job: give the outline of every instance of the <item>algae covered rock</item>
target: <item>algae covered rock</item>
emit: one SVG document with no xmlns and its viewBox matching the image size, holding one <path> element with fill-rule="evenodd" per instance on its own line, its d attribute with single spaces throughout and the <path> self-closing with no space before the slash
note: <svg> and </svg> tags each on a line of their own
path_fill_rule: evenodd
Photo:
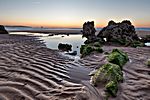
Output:
<svg viewBox="0 0 150 100">
<path fill-rule="evenodd" d="M 123 81 L 123 77 L 122 68 L 123 66 L 129 59 L 127 55 L 127 54 L 122 51 L 117 49 L 113 49 L 113 50 L 110 54 L 109 52 L 108 59 L 106 59 L 110 62 L 108 63 L 107 63 L 102 66 L 98 69 L 97 70 L 94 74 L 91 79 L 92 84 L 96 86 L 104 85 L 105 87 L 105 91 L 106 95 L 103 97 L 106 99 L 108 99 L 110 95 L 111 96 L 115 97 L 117 93 L 118 89 L 118 85 L 120 81 Z"/>
<path fill-rule="evenodd" d="M 103 49 L 102 49 L 100 44 L 97 42 L 93 43 L 87 44 L 84 45 L 81 45 L 80 51 L 81 55 L 81 57 L 85 57 L 85 56 L 90 54 L 91 52 L 95 51 L 101 53 L 103 52 Z"/>
<path fill-rule="evenodd" d="M 127 54 L 122 51 L 118 49 L 113 49 L 113 50 L 108 56 L 108 60 L 109 62 L 119 65 L 122 69 L 122 67 L 129 59 Z"/>
<path fill-rule="evenodd" d="M 109 95 L 116 96 L 118 89 L 118 83 L 114 81 L 109 81 L 111 82 L 107 83 L 105 87 L 107 92 L 108 92 Z"/>
<path fill-rule="evenodd" d="M 108 64 L 105 64 L 97 70 L 93 77 L 92 78 L 92 82 L 94 85 L 98 85 L 100 83 L 105 83 L 105 84 L 111 81 L 115 81 L 116 82 L 124 80 L 123 79 L 123 74 L 119 66 L 115 64 L 110 63 L 106 63 Z"/>
</svg>

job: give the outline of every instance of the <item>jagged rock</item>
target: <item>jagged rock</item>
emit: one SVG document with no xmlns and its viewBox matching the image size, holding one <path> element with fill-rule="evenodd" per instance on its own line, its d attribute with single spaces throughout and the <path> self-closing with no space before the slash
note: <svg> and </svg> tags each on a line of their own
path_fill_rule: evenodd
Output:
<svg viewBox="0 0 150 100">
<path fill-rule="evenodd" d="M 4 26 L 2 25 L 0 25 L 0 34 L 8 34 L 8 32 L 6 31 Z"/>
<path fill-rule="evenodd" d="M 93 42 L 95 42 L 97 39 L 95 35 L 96 29 L 95 31 L 94 25 L 94 21 L 88 22 L 90 21 L 86 22 L 83 24 L 83 30 L 82 31 L 83 37 L 86 37 L 87 39 L 87 41 L 85 43 L 87 44 Z"/>
<path fill-rule="evenodd" d="M 72 45 L 68 44 L 65 44 L 59 43 L 58 48 L 59 50 L 66 51 L 68 52 L 72 50 L 71 47 L 72 49 Z"/>
<path fill-rule="evenodd" d="M 135 31 L 135 29 L 131 22 L 127 20 L 125 20 L 120 23 L 115 23 L 114 21 L 110 21 L 107 26 L 102 29 L 97 36 L 97 37 L 106 38 L 107 40 L 107 42 L 119 43 L 119 44 L 128 46 L 129 45 L 134 41 L 138 41 L 140 40 L 137 35 Z"/>
</svg>

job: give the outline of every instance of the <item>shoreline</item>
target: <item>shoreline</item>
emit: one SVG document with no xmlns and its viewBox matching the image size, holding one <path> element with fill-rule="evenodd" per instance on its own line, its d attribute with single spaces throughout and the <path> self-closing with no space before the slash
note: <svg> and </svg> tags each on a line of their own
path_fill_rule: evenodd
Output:
<svg viewBox="0 0 150 100">
<path fill-rule="evenodd" d="M 52 30 L 13 30 L 8 32 L 24 32 L 37 33 L 48 33 L 61 34 L 81 34 L 81 30 L 71 29 L 72 30 L 67 29 L 69 30 L 62 30 L 64 29 L 58 30 L 54 30 L 56 29 Z"/>
</svg>

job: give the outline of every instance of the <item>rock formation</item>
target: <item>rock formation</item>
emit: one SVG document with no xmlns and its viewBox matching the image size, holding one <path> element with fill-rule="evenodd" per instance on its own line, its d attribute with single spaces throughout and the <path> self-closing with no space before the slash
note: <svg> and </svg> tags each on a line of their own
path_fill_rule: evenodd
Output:
<svg viewBox="0 0 150 100">
<path fill-rule="evenodd" d="M 84 43 L 90 43 L 96 41 L 95 31 L 96 33 L 96 31 L 94 27 L 94 21 L 90 21 L 92 22 L 85 22 L 83 25 L 83 32 L 82 30 L 83 37 L 86 37 L 87 39 L 88 40 Z"/>
<path fill-rule="evenodd" d="M 72 49 L 72 45 L 68 44 L 65 44 L 59 43 L 58 48 L 59 50 L 66 51 L 68 52 L 72 50 L 71 47 Z"/>
<path fill-rule="evenodd" d="M 101 30 L 97 36 L 97 37 L 106 38 L 107 40 L 107 42 L 113 42 L 118 43 L 122 45 L 128 45 L 126 46 L 130 45 L 133 41 L 139 41 L 139 39 L 135 31 L 135 29 L 131 22 L 127 20 L 125 20 L 120 23 L 116 23 L 113 21 L 109 21 L 108 25 Z"/>
<path fill-rule="evenodd" d="M 0 25 L 0 34 L 8 34 L 8 32 L 6 31 L 4 26 L 2 25 Z"/>
</svg>

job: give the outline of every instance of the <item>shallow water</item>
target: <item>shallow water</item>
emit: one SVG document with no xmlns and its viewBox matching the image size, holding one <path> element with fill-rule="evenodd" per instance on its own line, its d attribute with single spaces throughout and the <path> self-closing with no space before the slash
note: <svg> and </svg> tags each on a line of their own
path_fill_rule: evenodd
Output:
<svg viewBox="0 0 150 100">
<path fill-rule="evenodd" d="M 82 44 L 83 46 L 85 39 L 86 41 L 86 38 L 82 38 L 82 35 L 80 34 L 73 34 L 68 36 L 66 35 L 60 35 L 48 36 L 49 34 L 36 33 L 22 32 L 12 32 L 9 34 L 17 34 L 26 35 L 35 36 L 39 36 L 39 39 L 43 40 L 48 48 L 53 49 L 58 49 L 58 44 L 61 43 L 65 43 L 70 44 L 72 45 L 72 49 L 71 53 L 73 51 L 77 51 L 77 56 L 80 56 L 80 48 Z"/>
<path fill-rule="evenodd" d="M 82 35 L 80 34 L 76 34 L 78 35 L 68 35 L 70 36 L 64 35 L 57 35 L 45 37 L 40 37 L 40 39 L 44 40 L 45 43 L 48 48 L 54 49 L 58 49 L 58 44 L 61 43 L 65 43 L 73 45 L 72 46 L 72 51 L 77 51 L 77 55 L 80 55 L 80 48 L 82 44 L 83 46 L 85 39 L 86 41 L 86 38 L 82 38 Z"/>
<path fill-rule="evenodd" d="M 150 46 L 150 42 L 144 44 L 147 46 Z"/>
</svg>

